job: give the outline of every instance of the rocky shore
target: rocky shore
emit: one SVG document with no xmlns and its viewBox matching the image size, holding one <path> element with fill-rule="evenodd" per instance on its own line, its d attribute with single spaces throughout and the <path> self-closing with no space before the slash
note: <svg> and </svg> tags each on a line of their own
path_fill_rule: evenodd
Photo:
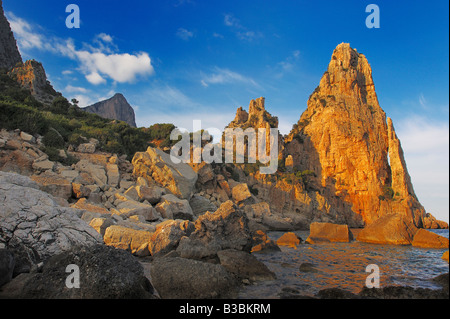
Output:
<svg viewBox="0 0 450 319">
<path fill-rule="evenodd" d="M 261 280 L 276 280 L 276 276 L 254 256 L 258 252 L 279 250 L 279 245 L 295 247 L 303 242 L 294 233 L 288 232 L 275 243 L 266 237 L 264 230 L 279 230 L 284 218 L 271 214 L 269 205 L 251 194 L 247 184 L 233 180 L 226 170 L 220 175 L 210 166 L 192 167 L 186 164 L 172 164 L 162 151 L 150 148 L 144 153 L 138 153 L 131 163 L 122 157 L 96 151 L 96 140 L 91 140 L 66 154 L 77 159 L 77 163 L 67 166 L 51 161 L 40 149 L 41 138 L 23 132 L 2 130 L 0 136 L 1 167 L 0 184 L 2 207 L 0 214 L 1 283 L 0 294 L 2 298 L 235 298 L 241 285 Z M 310 229 L 310 236 L 306 242 L 314 245 L 323 242 L 350 242 L 354 236 L 348 226 L 329 223 L 312 223 Z M 409 239 L 409 244 L 440 248 L 448 247 L 448 239 L 423 230 L 417 231 Z M 389 298 L 396 295 L 385 287 L 379 294 L 364 292 L 358 295 L 349 295 L 336 290 L 324 291 L 316 297 Z M 80 267 L 81 289 L 68 289 L 64 283 L 68 275 L 64 270 L 70 263 Z M 405 290 L 399 296 L 427 297 L 441 295 L 436 292 Z M 288 290 L 280 298 L 295 298 L 300 295 Z M 214 191 L 203 191 L 210 181 L 215 181 Z M 393 219 L 392 225 L 405 225 Z M 356 239 L 365 238 L 360 231 Z M 382 222 L 380 228 L 387 229 Z"/>
</svg>

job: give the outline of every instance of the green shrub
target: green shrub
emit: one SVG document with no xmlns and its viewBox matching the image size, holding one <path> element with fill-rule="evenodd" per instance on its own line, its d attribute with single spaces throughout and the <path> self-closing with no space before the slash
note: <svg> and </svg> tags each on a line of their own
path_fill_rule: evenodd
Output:
<svg viewBox="0 0 450 319">
<path fill-rule="evenodd" d="M 65 146 L 65 142 L 63 138 L 59 132 L 52 128 L 43 136 L 42 143 L 47 147 L 52 147 L 61 149 Z"/>
</svg>

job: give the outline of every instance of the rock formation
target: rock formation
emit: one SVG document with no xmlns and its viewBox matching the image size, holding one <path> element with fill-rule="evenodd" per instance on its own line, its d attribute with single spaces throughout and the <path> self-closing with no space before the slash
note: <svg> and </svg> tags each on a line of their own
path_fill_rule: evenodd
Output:
<svg viewBox="0 0 450 319">
<path fill-rule="evenodd" d="M 132 127 L 136 127 L 135 114 L 133 109 L 122 94 L 117 93 L 109 99 L 95 103 L 82 109 L 88 112 L 94 113 L 102 117 L 109 119 L 113 119 L 123 121 L 127 123 Z"/>
<path fill-rule="evenodd" d="M 308 107 L 290 133 L 286 140 L 285 154 L 292 155 L 294 166 L 302 170 L 311 170 L 315 172 L 317 184 L 326 189 L 327 197 L 338 196 L 351 205 L 352 211 L 360 215 L 367 225 L 383 216 L 394 212 L 408 217 L 421 228 L 424 209 L 417 200 L 407 170 L 400 143 L 397 137 L 391 120 L 386 118 L 385 112 L 380 107 L 375 90 L 371 68 L 365 56 L 359 53 L 348 44 L 342 42 L 333 52 L 331 61 L 318 86 L 311 95 L 307 103 Z"/>
<path fill-rule="evenodd" d="M 22 59 L 19 51 L 13 34 L 11 30 L 10 25 L 4 14 L 2 0 L 0 0 L 0 67 L 8 70 L 15 66 L 17 63 L 21 63 Z"/>
<path fill-rule="evenodd" d="M 50 104 L 56 96 L 61 96 L 61 94 L 55 91 L 50 83 L 47 78 L 44 68 L 42 64 L 34 60 L 29 60 L 24 63 L 17 64 L 8 74 L 22 86 L 22 88 L 29 90 L 33 96 L 39 101 L 45 104 Z"/>
</svg>

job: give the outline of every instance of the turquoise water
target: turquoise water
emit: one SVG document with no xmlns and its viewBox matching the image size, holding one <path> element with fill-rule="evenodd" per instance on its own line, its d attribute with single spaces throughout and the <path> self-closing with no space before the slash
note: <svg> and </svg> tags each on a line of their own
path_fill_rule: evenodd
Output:
<svg viewBox="0 0 450 319">
<path fill-rule="evenodd" d="M 337 287 L 355 293 L 360 292 L 366 281 L 367 276 L 366 267 L 371 264 L 376 264 L 380 271 L 380 287 L 393 285 L 440 289 L 439 285 L 430 280 L 438 275 L 449 272 L 449 264 L 441 259 L 442 254 L 449 249 L 426 249 L 409 246 L 380 245 L 370 244 L 354 241 L 350 243 L 332 243 L 317 245 L 299 244 L 296 249 L 281 246 L 281 252 L 262 254 L 254 254 L 257 259 L 265 263 L 268 268 L 276 274 L 278 280 L 272 281 L 260 282 L 243 288 L 240 294 L 240 298 L 278 298 L 282 288 L 288 287 L 296 289 L 303 295 L 314 296 L 320 289 Z M 302 271 L 298 268 L 304 263 L 309 263 L 313 265 L 314 271 Z M 284 232 L 269 232 L 267 236 L 276 241 Z M 296 234 L 304 240 L 308 237 L 309 231 L 297 231 Z M 432 230 L 437 233 L 448 238 L 449 230 Z"/>
</svg>

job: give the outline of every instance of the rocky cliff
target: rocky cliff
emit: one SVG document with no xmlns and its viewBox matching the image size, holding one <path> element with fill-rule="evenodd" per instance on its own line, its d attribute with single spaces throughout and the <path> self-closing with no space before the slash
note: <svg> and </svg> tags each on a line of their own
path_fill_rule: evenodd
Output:
<svg viewBox="0 0 450 319">
<path fill-rule="evenodd" d="M 61 95 L 60 93 L 56 92 L 48 80 L 43 66 L 41 63 L 34 60 L 29 60 L 24 63 L 19 63 L 14 67 L 11 70 L 8 74 L 15 80 L 25 89 L 29 90 L 34 97 L 39 101 L 45 104 L 50 104 L 54 98 Z"/>
<path fill-rule="evenodd" d="M 418 201 L 413 189 L 407 169 L 400 142 L 396 135 L 391 119 L 386 119 L 386 114 L 379 105 L 373 81 L 371 68 L 365 56 L 359 53 L 348 44 L 342 43 L 334 50 L 327 70 L 322 77 L 319 85 L 311 95 L 307 103 L 307 108 L 286 139 L 285 156 L 292 155 L 293 165 L 302 170 L 311 170 L 315 172 L 316 183 L 327 190 L 328 195 L 340 197 L 352 206 L 352 210 L 363 218 L 364 222 L 368 224 L 389 213 L 397 213 L 412 219 L 417 226 L 422 226 L 422 219 L 424 215 L 424 209 Z"/>
<path fill-rule="evenodd" d="M 4 68 L 8 70 L 13 67 L 18 63 L 23 62 L 19 51 L 13 34 L 11 30 L 10 25 L 4 14 L 2 0 L 0 0 L 0 68 Z"/>
<path fill-rule="evenodd" d="M 136 127 L 135 114 L 133 109 L 122 94 L 118 93 L 114 95 L 114 96 L 107 100 L 101 101 L 87 107 L 83 109 L 88 112 L 93 113 L 105 118 L 118 120 L 123 121 L 127 123 L 131 126 Z"/>
</svg>

